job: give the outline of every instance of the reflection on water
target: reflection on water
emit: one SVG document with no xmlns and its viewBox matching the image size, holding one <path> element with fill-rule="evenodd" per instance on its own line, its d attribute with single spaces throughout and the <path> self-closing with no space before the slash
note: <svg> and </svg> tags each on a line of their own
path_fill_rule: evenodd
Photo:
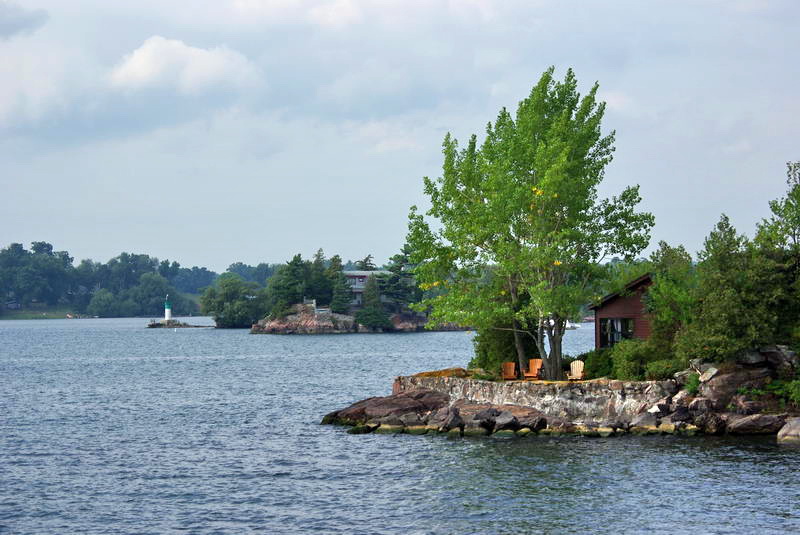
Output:
<svg viewBox="0 0 800 535">
<path fill-rule="evenodd" d="M 800 451 L 778 448 L 771 439 L 623 437 L 614 439 L 544 438 L 509 440 L 345 434 L 344 429 L 316 425 L 323 414 L 363 397 L 388 394 L 394 375 L 465 364 L 471 356 L 471 335 L 464 332 L 306 337 L 250 335 L 245 331 L 143 329 L 146 320 L 0 321 L 0 533 L 239 533 L 251 531 L 277 533 L 780 533 L 800 530 L 800 492 L 795 469 Z M 591 347 L 591 328 L 568 332 L 566 351 L 575 354 Z"/>
</svg>

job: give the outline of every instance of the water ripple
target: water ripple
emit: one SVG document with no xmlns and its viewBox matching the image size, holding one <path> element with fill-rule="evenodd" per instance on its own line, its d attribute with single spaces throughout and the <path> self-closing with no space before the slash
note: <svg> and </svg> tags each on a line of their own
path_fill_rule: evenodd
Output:
<svg viewBox="0 0 800 535">
<path fill-rule="evenodd" d="M 347 435 L 344 429 L 317 425 L 321 415 L 363 397 L 388 394 L 393 377 L 425 369 L 464 365 L 471 355 L 471 335 L 464 333 L 424 333 L 405 335 L 291 337 L 251 336 L 245 331 L 183 330 L 144 330 L 142 320 L 84 320 L 78 321 L 0 322 L 0 533 L 193 533 L 446 534 L 477 533 L 783 533 L 800 531 L 800 490 L 795 473 L 799 452 L 777 448 L 770 439 L 624 437 L 605 439 L 539 437 L 522 440 L 458 440 L 426 436 Z M 575 353 L 591 345 L 591 329 L 568 333 L 567 349 Z"/>
</svg>

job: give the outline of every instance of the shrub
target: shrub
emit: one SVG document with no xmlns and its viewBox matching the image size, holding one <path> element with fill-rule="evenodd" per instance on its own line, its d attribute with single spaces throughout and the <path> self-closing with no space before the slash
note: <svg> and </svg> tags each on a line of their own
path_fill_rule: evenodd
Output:
<svg viewBox="0 0 800 535">
<path fill-rule="evenodd" d="M 645 365 L 645 377 L 649 380 L 655 380 L 670 379 L 677 372 L 685 368 L 682 362 L 676 359 L 663 359 L 650 362 Z"/>
<path fill-rule="evenodd" d="M 688 376 L 686 384 L 684 388 L 689 394 L 694 395 L 698 393 L 699 389 L 700 382 L 699 378 L 699 374 L 695 373 Z"/>
<path fill-rule="evenodd" d="M 640 340 L 633 339 L 629 340 L 624 340 L 614 345 L 611 351 L 611 356 L 613 364 L 613 375 L 616 379 L 623 380 L 643 380 L 645 372 L 645 366 L 648 361 L 657 360 L 652 357 L 652 350 L 646 341 Z"/>
<path fill-rule="evenodd" d="M 366 307 L 355 314 L 355 320 L 360 324 L 368 328 L 374 329 L 388 330 L 394 328 L 387 314 L 381 309 L 373 307 Z"/>
<path fill-rule="evenodd" d="M 584 372 L 587 379 L 593 379 L 601 377 L 611 377 L 613 370 L 613 364 L 610 350 L 606 348 L 591 351 L 581 354 L 577 358 L 584 361 Z"/>
<path fill-rule="evenodd" d="M 800 405 L 800 380 L 794 380 L 786 383 L 786 390 L 788 399 L 794 403 Z"/>
</svg>

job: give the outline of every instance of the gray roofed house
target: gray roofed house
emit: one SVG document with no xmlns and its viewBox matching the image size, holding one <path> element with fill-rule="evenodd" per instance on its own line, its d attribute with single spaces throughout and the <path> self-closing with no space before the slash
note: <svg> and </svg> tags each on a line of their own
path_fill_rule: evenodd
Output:
<svg viewBox="0 0 800 535">
<path fill-rule="evenodd" d="M 392 272 L 384 270 L 371 270 L 373 271 L 355 270 L 350 271 L 346 270 L 342 272 L 351 288 L 353 295 L 352 306 L 361 306 L 363 302 L 363 293 L 368 277 L 374 275 L 391 275 Z"/>
</svg>

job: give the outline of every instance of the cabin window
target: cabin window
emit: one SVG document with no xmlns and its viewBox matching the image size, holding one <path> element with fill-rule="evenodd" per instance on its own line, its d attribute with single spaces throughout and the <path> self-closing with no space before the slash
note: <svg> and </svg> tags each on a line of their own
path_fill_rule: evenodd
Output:
<svg viewBox="0 0 800 535">
<path fill-rule="evenodd" d="M 610 347 L 624 339 L 629 339 L 633 338 L 634 328 L 634 319 L 630 318 L 600 318 L 600 347 Z"/>
</svg>

